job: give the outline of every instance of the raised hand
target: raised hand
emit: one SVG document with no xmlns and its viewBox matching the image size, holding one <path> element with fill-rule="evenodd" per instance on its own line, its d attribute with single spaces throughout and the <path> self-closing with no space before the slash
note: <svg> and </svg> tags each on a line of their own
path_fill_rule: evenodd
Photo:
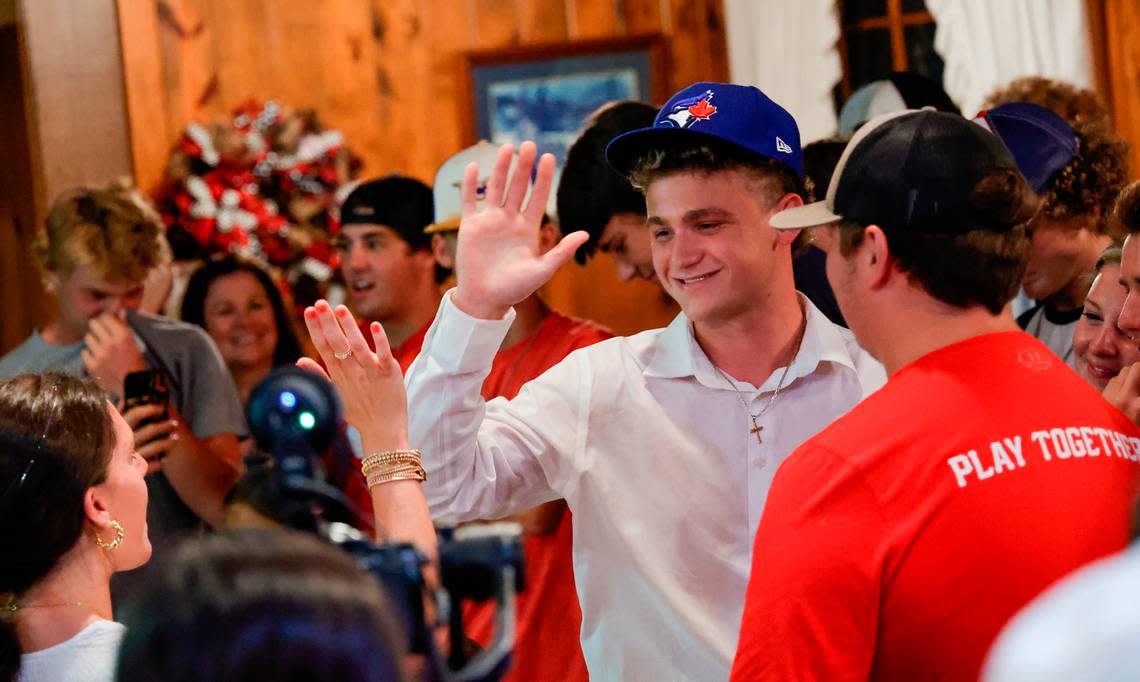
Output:
<svg viewBox="0 0 1140 682">
<path fill-rule="evenodd" d="M 483 319 L 500 319 L 515 304 L 530 296 L 558 270 L 589 237 L 585 232 L 575 232 L 562 238 L 559 244 L 543 255 L 538 252 L 539 232 L 554 173 L 554 156 L 545 153 L 540 159 L 530 198 L 525 201 L 537 150 L 534 142 L 521 144 L 514 174 L 510 175 L 513 147 L 509 145 L 502 146 L 487 185 L 485 201 L 481 210 L 477 205 L 478 166 L 473 163 L 466 168 L 461 191 L 462 211 L 456 260 L 457 288 L 452 300 L 455 305 L 468 314 Z"/>
<path fill-rule="evenodd" d="M 407 448 L 407 404 L 401 368 L 392 356 L 386 336 L 379 322 L 372 322 L 370 329 L 377 352 L 370 349 L 352 315 L 345 306 L 339 306 L 334 310 L 322 299 L 304 311 L 304 320 L 311 338 L 325 365 L 326 370 L 310 358 L 303 358 L 297 362 L 298 367 L 319 373 L 329 379 L 337 389 L 344 404 L 346 420 L 359 431 L 366 451 Z"/>
<path fill-rule="evenodd" d="M 123 396 L 125 375 L 135 371 L 141 371 L 147 368 L 138 345 L 128 325 L 119 317 L 113 314 L 104 314 L 90 320 L 87 334 L 84 338 L 85 347 L 81 355 L 87 373 L 93 379 L 107 392 L 115 396 Z"/>
<path fill-rule="evenodd" d="M 1135 423 L 1140 424 L 1140 363 L 1135 363 L 1122 369 L 1120 373 L 1109 381 L 1103 392 L 1103 397 L 1122 412 Z"/>
</svg>

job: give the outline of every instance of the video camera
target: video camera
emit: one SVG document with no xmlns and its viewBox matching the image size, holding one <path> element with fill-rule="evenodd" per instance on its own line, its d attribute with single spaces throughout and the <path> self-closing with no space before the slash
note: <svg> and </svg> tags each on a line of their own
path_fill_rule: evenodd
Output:
<svg viewBox="0 0 1140 682">
<path fill-rule="evenodd" d="M 442 590 L 427 591 L 422 569 L 428 561 L 411 543 L 374 543 L 352 526 L 359 513 L 338 489 L 320 478 L 319 455 L 341 437 L 342 409 L 334 387 L 320 376 L 288 366 L 271 372 L 251 393 L 247 411 L 248 421 L 260 451 L 272 456 L 260 468 L 251 471 L 255 497 L 272 502 L 257 505 L 260 512 L 290 527 L 317 533 L 351 553 L 365 569 L 378 578 L 398 610 L 408 636 L 408 651 L 428 657 L 436 679 L 458 682 L 498 681 L 508 668 L 514 640 L 515 596 L 523 588 L 521 539 L 517 529 L 511 531 L 471 529 L 440 532 L 439 555 Z M 497 602 L 495 635 L 489 647 L 469 659 L 464 652 L 465 639 L 460 604 L 461 600 L 484 601 L 494 598 Z M 436 652 L 425 608 L 425 595 L 433 600 L 441 621 L 447 618 L 453 647 L 444 667 Z"/>
</svg>

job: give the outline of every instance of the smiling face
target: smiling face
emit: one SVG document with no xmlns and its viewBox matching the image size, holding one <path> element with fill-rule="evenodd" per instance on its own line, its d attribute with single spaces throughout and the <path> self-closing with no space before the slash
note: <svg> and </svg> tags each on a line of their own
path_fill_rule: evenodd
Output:
<svg viewBox="0 0 1140 682">
<path fill-rule="evenodd" d="M 1118 265 L 1106 264 L 1101 269 L 1088 294 L 1082 315 L 1076 326 L 1073 341 L 1078 373 L 1099 390 L 1103 390 L 1110 379 L 1114 377 L 1125 367 L 1140 360 L 1140 351 L 1137 346 L 1118 326 L 1119 315 L 1127 294 L 1126 290 L 1120 283 L 1120 269 Z"/>
<path fill-rule="evenodd" d="M 120 546 L 108 553 L 116 571 L 129 570 L 141 566 L 150 558 L 151 550 L 146 519 L 147 513 L 148 493 L 144 477 L 147 468 L 146 463 L 136 451 L 134 445 L 134 434 L 127 423 L 108 402 L 107 408 L 112 418 L 115 437 L 115 443 L 108 466 L 106 480 L 93 488 L 99 505 L 108 512 L 111 518 L 119 522 L 124 530 L 124 538 Z M 95 532 L 99 534 L 105 543 L 114 539 L 114 531 L 96 528 Z"/>
<path fill-rule="evenodd" d="M 647 189 L 648 227 L 655 271 L 663 286 L 693 322 L 713 322 L 726 321 L 751 310 L 769 297 L 777 277 L 791 269 L 791 244 L 797 233 L 793 231 L 777 231 L 769 226 L 769 219 L 786 201 L 771 202 L 757 180 L 741 170 L 723 170 L 711 173 L 676 172 L 654 180 Z"/>
<path fill-rule="evenodd" d="M 210 285 L 204 301 L 203 310 L 204 327 L 214 340 L 226 363 L 231 367 L 247 367 L 271 365 L 278 338 L 275 318 L 269 295 L 255 276 L 249 272 L 239 271 L 216 278 Z"/>
</svg>

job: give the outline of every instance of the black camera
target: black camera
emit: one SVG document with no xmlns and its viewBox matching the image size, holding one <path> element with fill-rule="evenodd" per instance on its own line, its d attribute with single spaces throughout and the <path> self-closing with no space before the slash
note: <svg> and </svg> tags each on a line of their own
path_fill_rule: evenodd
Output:
<svg viewBox="0 0 1140 682">
<path fill-rule="evenodd" d="M 404 543 L 374 543 L 352 526 L 359 513 L 337 488 L 321 479 L 320 456 L 342 433 L 342 407 L 333 385 L 319 376 L 290 366 L 273 371 L 251 393 L 246 415 L 260 452 L 269 455 L 261 464 L 254 464 L 243 483 L 259 512 L 293 528 L 317 533 L 354 555 L 362 567 L 378 578 L 396 607 L 407 632 L 409 652 L 426 655 L 436 664 L 435 678 L 468 682 L 499 679 L 508 667 L 514 639 L 515 594 L 523 589 L 522 548 L 520 533 L 469 529 L 440 532 L 439 555 L 442 591 L 427 594 L 422 570 L 428 561 L 414 546 Z M 497 600 L 496 632 L 491 646 L 470 658 L 465 655 L 461 600 L 484 601 Z M 436 610 L 449 624 L 452 648 L 445 667 L 434 652 L 432 626 L 426 617 L 425 596 L 435 600 Z"/>
</svg>

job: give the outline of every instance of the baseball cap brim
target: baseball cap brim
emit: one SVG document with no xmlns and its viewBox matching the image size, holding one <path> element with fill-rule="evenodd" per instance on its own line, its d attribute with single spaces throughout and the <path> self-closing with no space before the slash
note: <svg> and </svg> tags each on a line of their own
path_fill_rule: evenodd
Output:
<svg viewBox="0 0 1140 682">
<path fill-rule="evenodd" d="M 455 217 L 443 221 L 431 224 L 424 229 L 424 234 L 432 234 L 456 231 L 458 231 L 460 226 L 460 217 Z"/>
<path fill-rule="evenodd" d="M 841 216 L 835 214 L 824 200 L 796 207 L 785 209 L 772 216 L 769 223 L 774 229 L 787 230 L 815 227 L 841 221 Z"/>
<path fill-rule="evenodd" d="M 720 147 L 729 147 L 747 154 L 760 157 L 756 152 L 719 136 L 687 128 L 667 127 L 651 127 L 631 131 L 614 138 L 606 147 L 606 158 L 611 167 L 623 176 L 628 176 L 635 162 L 650 150 L 668 148 L 679 139 L 698 140 Z"/>
</svg>

